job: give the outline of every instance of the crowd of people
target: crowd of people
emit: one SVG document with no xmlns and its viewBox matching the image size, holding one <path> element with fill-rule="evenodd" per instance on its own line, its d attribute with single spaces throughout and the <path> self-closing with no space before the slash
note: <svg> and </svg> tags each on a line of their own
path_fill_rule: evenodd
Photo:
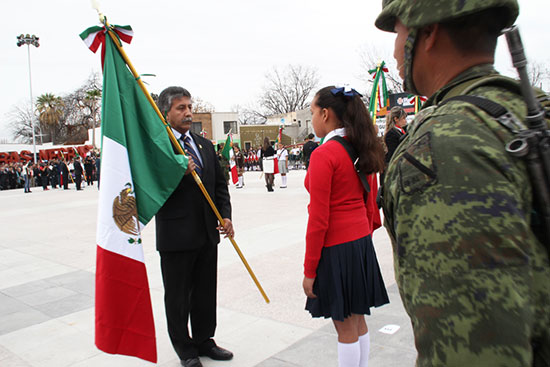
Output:
<svg viewBox="0 0 550 367">
<path fill-rule="evenodd" d="M 298 144 L 287 146 L 280 143 L 272 144 L 268 137 L 264 138 L 263 145 L 256 148 L 250 147 L 241 150 L 238 143 L 233 144 L 233 158 L 237 170 L 238 178 L 236 185 L 236 189 L 244 188 L 244 172 L 249 171 L 262 171 L 266 181 L 266 187 L 268 192 L 273 192 L 274 180 L 274 174 L 279 173 L 281 176 L 281 183 L 280 188 L 287 188 L 287 174 L 290 169 L 306 169 L 308 164 L 311 153 L 318 145 L 314 140 L 314 134 L 309 134 L 305 142 Z M 218 158 L 224 171 L 224 175 L 228 184 L 230 183 L 230 170 L 231 164 L 228 160 L 222 153 L 224 149 L 224 143 L 219 143 L 217 147 Z M 277 167 L 275 167 L 275 157 L 277 160 Z"/>
<path fill-rule="evenodd" d="M 238 143 L 234 143 L 233 147 L 237 166 L 243 170 L 243 172 L 248 171 L 262 171 L 262 151 L 264 150 L 263 145 L 255 148 L 252 147 L 241 149 Z M 287 152 L 288 160 L 288 169 L 304 169 L 306 166 L 306 159 L 303 150 L 303 144 L 299 144 L 287 146 L 277 144 L 277 149 L 283 149 Z M 220 143 L 217 148 L 221 165 L 227 164 L 227 160 L 222 157 L 221 154 L 225 143 Z M 313 134 L 311 134 L 311 139 L 313 139 Z"/>
<path fill-rule="evenodd" d="M 99 151 L 93 150 L 83 160 L 78 156 L 67 161 L 59 158 L 43 161 L 14 162 L 0 164 L 0 190 L 18 189 L 23 188 L 25 193 L 31 193 L 33 188 L 41 188 L 44 192 L 50 189 L 68 189 L 69 183 L 74 183 L 77 190 L 82 190 L 82 182 L 84 181 L 87 186 L 93 186 L 95 181 L 99 187 L 99 178 L 100 156 Z"/>
</svg>

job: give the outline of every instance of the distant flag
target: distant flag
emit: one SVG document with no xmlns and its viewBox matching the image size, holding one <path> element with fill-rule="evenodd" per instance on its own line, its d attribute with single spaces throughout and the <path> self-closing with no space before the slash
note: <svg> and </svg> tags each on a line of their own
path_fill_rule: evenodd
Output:
<svg viewBox="0 0 550 367">
<path fill-rule="evenodd" d="M 427 99 L 427 97 L 423 96 L 412 95 L 408 95 L 409 100 L 409 104 L 413 104 L 414 106 L 414 110 L 415 114 L 420 110 L 422 105 Z"/>
<path fill-rule="evenodd" d="M 74 146 L 73 149 L 75 153 L 75 158 L 81 159 L 81 157 L 78 151 Z"/>
<path fill-rule="evenodd" d="M 135 356 L 151 362 L 157 362 L 155 329 L 141 237 L 141 230 L 153 217 L 178 185 L 187 167 L 188 159 L 184 156 L 175 154 L 164 126 L 135 79 L 109 35 L 105 36 L 104 31 L 96 31 L 94 37 L 101 37 L 104 51 L 103 67 L 102 140 L 101 189 L 98 202 L 95 313 L 95 344 L 101 350 L 108 353 Z M 80 35 L 89 44 L 96 27 L 92 27 Z M 99 45 L 92 39 L 91 43 L 97 51 Z"/>
<path fill-rule="evenodd" d="M 284 128 L 284 126 L 280 126 L 278 132 L 276 139 L 276 144 L 282 143 L 282 132 Z"/>
<path fill-rule="evenodd" d="M 385 73 L 386 71 L 387 73 L 389 68 L 385 67 L 385 62 L 383 61 L 378 64 L 376 68 L 368 71 L 374 79 L 373 83 L 373 87 L 370 98 L 369 109 L 371 116 L 375 123 L 377 112 L 380 111 L 385 113 L 387 111 L 387 107 L 389 103 L 389 99 L 386 82 Z"/>
<path fill-rule="evenodd" d="M 229 161 L 230 165 L 230 170 L 233 184 L 236 184 L 238 181 L 238 174 L 236 165 L 235 161 L 234 152 L 232 147 L 233 145 L 231 132 L 229 132 L 227 136 L 227 138 L 222 151 L 222 155 Z"/>
</svg>

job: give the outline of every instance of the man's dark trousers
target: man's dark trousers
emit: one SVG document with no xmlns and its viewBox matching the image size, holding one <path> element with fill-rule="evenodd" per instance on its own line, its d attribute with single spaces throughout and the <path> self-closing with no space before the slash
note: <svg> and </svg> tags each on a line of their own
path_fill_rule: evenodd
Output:
<svg viewBox="0 0 550 367">
<path fill-rule="evenodd" d="M 206 243 L 198 249 L 179 252 L 160 252 L 161 260 L 161 266 L 165 291 L 165 303 L 169 334 L 173 345 L 180 359 L 183 360 L 198 356 L 197 351 L 208 348 L 212 343 L 216 327 L 216 295 L 217 273 L 217 244 Z M 195 303 L 186 302 L 180 298 L 187 294 L 193 294 Z M 191 330 L 193 339 L 189 336 L 187 324 L 191 312 Z M 177 306 L 182 304 L 186 306 L 181 309 Z"/>
</svg>

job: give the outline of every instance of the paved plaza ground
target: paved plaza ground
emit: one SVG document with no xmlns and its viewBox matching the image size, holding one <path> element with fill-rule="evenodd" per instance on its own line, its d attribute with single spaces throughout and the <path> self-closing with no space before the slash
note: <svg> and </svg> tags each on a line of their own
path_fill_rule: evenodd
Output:
<svg viewBox="0 0 550 367">
<path fill-rule="evenodd" d="M 34 188 L 30 195 L 21 190 L 0 191 L 0 367 L 61 367 L 65 366 L 92 367 L 149 366 L 153 364 L 132 357 L 109 355 L 98 350 L 94 345 L 94 281 L 96 242 L 95 238 L 98 194 L 96 185 L 79 192 L 72 187 L 69 191 Z M 280 177 L 276 178 L 276 191 L 268 194 L 258 172 L 245 172 L 245 189 L 230 188 L 236 234 L 235 239 L 271 300 L 271 304 L 266 304 L 228 240 L 224 240 L 219 244 L 218 326 L 215 340 L 220 345 L 235 353 L 233 361 L 219 362 L 201 358 L 205 367 L 290 367 L 337 366 L 336 334 L 330 320 L 312 319 L 304 309 L 305 299 L 301 286 L 308 197 L 303 185 L 305 170 L 289 172 L 288 188 L 279 190 Z M 390 304 L 373 310 L 367 321 L 371 335 L 370 367 L 414 367 L 415 352 L 410 322 L 403 309 L 394 280 L 391 247 L 384 228 L 375 231 L 374 241 L 380 265 L 391 300 Z M 163 305 L 163 292 L 159 257 L 155 249 L 155 229 L 153 220 L 142 234 L 155 320 L 159 366 L 176 367 L 180 365 L 168 337 Z M 387 333 L 388 325 L 396 325 L 400 328 L 393 333 Z"/>
</svg>

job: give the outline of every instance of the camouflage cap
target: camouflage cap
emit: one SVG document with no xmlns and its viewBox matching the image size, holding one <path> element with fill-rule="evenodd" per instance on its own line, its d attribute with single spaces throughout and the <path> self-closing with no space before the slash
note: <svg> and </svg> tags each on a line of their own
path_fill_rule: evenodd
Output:
<svg viewBox="0 0 550 367">
<path fill-rule="evenodd" d="M 440 23 L 451 19 L 478 12 L 485 9 L 500 7 L 508 9 L 509 16 L 506 23 L 506 27 L 511 26 L 515 21 L 519 13 L 519 6 L 517 0 L 418 0 L 414 1 L 408 0 L 382 0 L 382 11 L 376 19 L 375 24 L 379 29 L 390 32 L 394 32 L 394 25 L 397 17 L 408 28 L 419 28 L 431 24 Z"/>
</svg>

